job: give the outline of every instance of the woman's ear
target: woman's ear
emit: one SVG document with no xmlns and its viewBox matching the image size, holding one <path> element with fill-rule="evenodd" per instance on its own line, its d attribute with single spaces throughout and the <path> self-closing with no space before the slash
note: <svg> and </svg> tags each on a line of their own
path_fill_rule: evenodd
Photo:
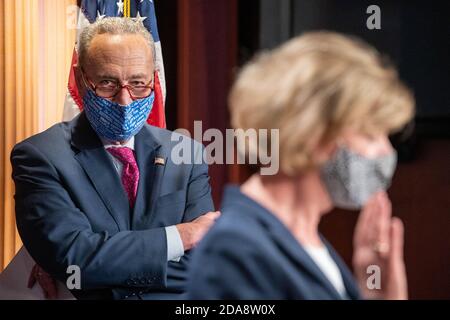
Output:
<svg viewBox="0 0 450 320">
<path fill-rule="evenodd" d="M 336 151 L 339 145 L 338 140 L 334 140 L 320 145 L 314 150 L 313 155 L 315 164 L 316 163 L 323 163 L 332 158 Z"/>
<path fill-rule="evenodd" d="M 387 134 L 382 133 L 371 135 L 359 133 L 348 134 L 345 138 L 345 146 L 354 152 L 366 157 L 371 158 L 382 156 L 389 154 L 393 152 L 393 148 L 388 138 Z"/>
</svg>

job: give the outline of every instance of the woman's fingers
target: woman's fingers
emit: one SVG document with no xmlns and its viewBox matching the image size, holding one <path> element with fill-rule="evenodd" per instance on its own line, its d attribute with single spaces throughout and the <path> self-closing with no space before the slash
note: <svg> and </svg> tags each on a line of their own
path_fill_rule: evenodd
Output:
<svg viewBox="0 0 450 320">
<path fill-rule="evenodd" d="M 404 261 L 404 227 L 402 221 L 398 218 L 394 217 L 391 221 L 390 231 L 391 243 L 391 248 L 389 253 L 388 270 L 389 275 L 388 278 L 390 283 L 387 284 L 388 289 L 387 295 L 389 299 L 399 299 L 403 300 L 408 298 L 408 290 L 407 279 Z"/>
<path fill-rule="evenodd" d="M 391 225 L 392 209 L 390 200 L 385 192 L 381 192 L 377 194 L 377 199 L 379 211 L 375 217 L 373 241 L 373 245 L 375 249 L 379 254 L 382 258 L 386 258 L 389 254 L 390 240 L 391 236 L 390 233 Z"/>
<path fill-rule="evenodd" d="M 390 246 L 391 244 L 390 253 L 390 261 L 399 261 L 403 262 L 404 248 L 404 227 L 402 222 L 398 217 L 393 217 L 391 221 L 390 228 Z"/>
<path fill-rule="evenodd" d="M 374 196 L 368 201 L 362 210 L 358 218 L 357 224 L 355 228 L 355 233 L 354 240 L 355 244 L 364 245 L 369 245 L 372 236 L 373 230 L 373 226 L 374 218 L 376 214 L 378 206 L 376 196 Z"/>
</svg>

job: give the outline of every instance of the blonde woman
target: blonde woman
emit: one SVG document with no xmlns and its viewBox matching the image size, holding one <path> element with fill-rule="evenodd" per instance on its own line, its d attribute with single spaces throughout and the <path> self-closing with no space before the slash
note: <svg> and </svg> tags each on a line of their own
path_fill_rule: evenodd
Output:
<svg viewBox="0 0 450 320">
<path fill-rule="evenodd" d="M 379 54 L 372 48 L 358 40 L 330 32 L 314 32 L 293 39 L 275 50 L 260 55 L 243 68 L 232 90 L 229 100 L 233 127 L 244 129 L 279 129 L 279 157 L 280 169 L 277 174 L 264 176 L 257 172 L 240 186 L 228 186 L 225 192 L 222 205 L 222 216 L 197 248 L 190 269 L 188 297 L 195 299 L 407 299 L 407 285 L 403 255 L 403 226 L 401 221 L 391 216 L 391 205 L 386 192 L 396 166 L 396 154 L 388 139 L 389 134 L 403 127 L 414 115 L 414 100 L 409 90 L 403 85 L 394 69 L 384 64 Z M 353 275 L 318 230 L 320 219 L 335 207 L 362 210 L 354 234 Z M 380 271 L 380 285 L 368 279 L 373 270 Z M 261 151 L 256 141 L 249 140 L 249 150 Z"/>
</svg>

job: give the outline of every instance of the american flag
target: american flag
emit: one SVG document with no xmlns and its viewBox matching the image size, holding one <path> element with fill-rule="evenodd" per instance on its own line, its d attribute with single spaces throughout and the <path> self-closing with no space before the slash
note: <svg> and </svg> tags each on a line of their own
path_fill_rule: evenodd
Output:
<svg viewBox="0 0 450 320">
<path fill-rule="evenodd" d="M 77 45 L 80 34 L 85 27 L 99 19 L 106 17 L 130 17 L 141 20 L 146 28 L 152 34 L 155 44 L 156 51 L 155 96 L 154 105 L 147 121 L 151 125 L 166 128 L 164 105 L 166 92 L 162 51 L 157 27 L 157 23 L 154 4 L 154 0 L 80 0 L 79 5 L 77 27 L 77 42 L 73 51 L 72 66 L 76 65 L 78 57 L 77 50 Z M 67 92 L 64 106 L 63 121 L 69 121 L 83 110 L 82 102 L 82 97 L 79 96 L 76 85 L 73 67 L 71 67 L 68 84 L 68 92 Z"/>
</svg>

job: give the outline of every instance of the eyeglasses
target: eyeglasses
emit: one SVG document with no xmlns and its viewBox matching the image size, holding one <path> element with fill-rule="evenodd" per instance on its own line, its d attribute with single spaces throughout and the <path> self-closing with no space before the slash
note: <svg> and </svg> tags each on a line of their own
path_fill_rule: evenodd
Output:
<svg viewBox="0 0 450 320">
<path fill-rule="evenodd" d="M 153 88 L 153 78 L 146 84 L 128 84 L 122 85 L 119 81 L 115 80 L 101 80 L 99 83 L 95 84 L 87 78 L 84 71 L 82 69 L 82 77 L 84 82 L 87 87 L 91 87 L 97 96 L 108 99 L 115 97 L 122 89 L 122 88 L 126 88 L 129 93 L 131 98 L 134 100 L 146 98 L 151 95 Z"/>
</svg>

